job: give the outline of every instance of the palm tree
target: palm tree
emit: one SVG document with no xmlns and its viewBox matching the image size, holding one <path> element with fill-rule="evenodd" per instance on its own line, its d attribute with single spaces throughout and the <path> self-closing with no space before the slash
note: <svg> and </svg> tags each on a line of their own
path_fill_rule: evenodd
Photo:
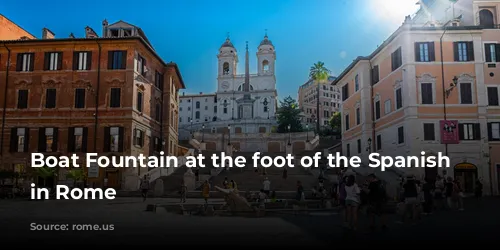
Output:
<svg viewBox="0 0 500 250">
<path fill-rule="evenodd" d="M 76 183 L 79 181 L 84 180 L 85 176 L 85 175 L 84 171 L 80 168 L 73 168 L 69 170 L 66 176 L 69 179 L 73 179 L 74 182 L 73 187 L 76 187 Z"/>
<path fill-rule="evenodd" d="M 320 114 L 319 106 L 320 104 L 320 85 L 321 85 L 327 82 L 329 76 L 331 71 L 329 70 L 325 67 L 323 62 L 319 61 L 313 65 L 310 69 L 309 77 L 314 81 L 317 86 L 316 107 L 316 129 L 319 134 L 320 126 L 320 118 L 319 120 Z"/>
</svg>

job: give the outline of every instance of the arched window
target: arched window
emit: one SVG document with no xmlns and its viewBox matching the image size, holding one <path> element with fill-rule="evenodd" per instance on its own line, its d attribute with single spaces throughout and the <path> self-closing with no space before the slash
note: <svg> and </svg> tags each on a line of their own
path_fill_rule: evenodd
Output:
<svg viewBox="0 0 500 250">
<path fill-rule="evenodd" d="M 225 114 L 229 113 L 226 111 L 228 111 L 228 107 L 227 109 L 228 104 L 227 100 L 224 100 L 223 105 L 223 113 Z"/>
<path fill-rule="evenodd" d="M 262 63 L 262 67 L 264 72 L 270 71 L 269 70 L 269 64 L 268 60 L 264 60 Z"/>
<path fill-rule="evenodd" d="M 494 19 L 493 15 L 491 11 L 486 9 L 484 9 L 479 12 L 480 25 L 485 27 L 488 28 L 493 28 L 494 26 Z"/>
<path fill-rule="evenodd" d="M 243 84 L 242 84 L 238 87 L 238 91 L 243 91 Z M 253 91 L 254 89 L 252 85 L 250 85 L 250 91 Z"/>
<path fill-rule="evenodd" d="M 199 109 L 200 107 L 200 103 L 198 100 L 196 103 L 196 109 Z"/>
<path fill-rule="evenodd" d="M 223 75 L 229 75 L 229 64 L 228 62 L 224 62 L 223 65 Z"/>
</svg>

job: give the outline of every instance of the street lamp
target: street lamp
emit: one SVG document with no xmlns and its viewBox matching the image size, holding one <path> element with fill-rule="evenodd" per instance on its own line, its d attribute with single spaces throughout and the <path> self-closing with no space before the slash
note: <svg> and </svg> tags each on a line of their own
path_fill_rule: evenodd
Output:
<svg viewBox="0 0 500 250">
<path fill-rule="evenodd" d="M 201 141 L 203 144 L 204 140 L 204 132 L 205 126 L 203 123 L 202 128 L 202 141 Z"/>
<path fill-rule="evenodd" d="M 289 136 L 288 145 L 291 145 L 291 125 L 289 124 L 287 128 L 288 128 Z"/>
<path fill-rule="evenodd" d="M 230 135 L 231 125 L 228 125 L 227 129 L 228 127 L 228 145 L 231 145 L 231 140 L 230 142 L 231 138 Z"/>
<path fill-rule="evenodd" d="M 163 151 L 166 143 L 164 139 L 162 142 L 162 151 Z"/>
<path fill-rule="evenodd" d="M 453 79 L 452 78 L 452 83 L 450 83 L 450 87 L 444 91 L 447 99 L 451 93 L 451 92 L 457 85 L 458 79 L 455 75 Z"/>
<path fill-rule="evenodd" d="M 269 118 L 269 113 L 268 104 L 269 104 L 267 100 L 267 99 L 268 98 L 264 99 L 263 105 L 264 103 L 265 110 L 268 114 L 268 120 Z"/>
<path fill-rule="evenodd" d="M 368 144 L 367 147 L 366 151 L 370 152 L 368 153 L 371 154 L 371 149 L 372 151 L 371 147 L 372 139 L 370 138 L 368 138 L 367 143 Z"/>
<path fill-rule="evenodd" d="M 309 124 L 306 124 L 306 139 L 307 137 L 306 142 L 309 142 L 308 134 L 309 130 Z"/>
</svg>

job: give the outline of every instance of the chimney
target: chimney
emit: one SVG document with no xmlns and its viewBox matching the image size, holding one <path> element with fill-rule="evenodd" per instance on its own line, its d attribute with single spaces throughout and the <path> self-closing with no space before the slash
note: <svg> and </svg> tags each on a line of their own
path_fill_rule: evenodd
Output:
<svg viewBox="0 0 500 250">
<path fill-rule="evenodd" d="M 53 32 L 46 28 L 43 28 L 42 31 L 42 39 L 53 39 L 55 38 L 55 34 Z"/>
<path fill-rule="evenodd" d="M 107 32 L 108 22 L 105 18 L 102 23 L 102 37 L 107 37 Z"/>
<path fill-rule="evenodd" d="M 86 38 L 98 38 L 97 34 L 95 32 L 91 27 L 87 26 L 85 29 Z"/>
</svg>

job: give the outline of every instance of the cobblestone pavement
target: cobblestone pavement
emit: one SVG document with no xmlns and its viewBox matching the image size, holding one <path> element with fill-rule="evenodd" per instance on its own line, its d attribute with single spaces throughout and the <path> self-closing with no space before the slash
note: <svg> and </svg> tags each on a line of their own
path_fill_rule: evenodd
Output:
<svg viewBox="0 0 500 250">
<path fill-rule="evenodd" d="M 206 217 L 184 216 L 174 214 L 145 212 L 146 204 L 162 203 L 160 204 L 177 203 L 179 199 L 151 199 L 145 202 L 138 198 L 118 198 L 112 201 L 22 201 L 0 200 L 0 222 L 3 231 L 1 235 L 7 242 L 23 240 L 29 242 L 37 242 L 42 239 L 59 243 L 100 244 L 116 244 L 139 245 L 159 244 L 172 245 L 218 245 L 230 243 L 248 246 L 272 245 L 281 246 L 322 246 L 343 241 L 352 242 L 359 239 L 363 242 L 373 242 L 377 240 L 393 240 L 418 241 L 433 240 L 442 241 L 451 237 L 456 240 L 491 240 L 496 239 L 500 222 L 499 210 L 500 206 L 500 198 L 487 198 L 480 202 L 469 199 L 466 203 L 466 210 L 462 212 L 444 212 L 425 217 L 415 225 L 400 225 L 393 222 L 398 218 L 394 215 L 389 218 L 389 230 L 382 232 L 366 233 L 367 218 L 361 214 L 357 233 L 348 232 L 341 227 L 342 220 L 339 214 L 331 213 L 314 213 L 308 216 L 302 215 L 284 215 L 280 217 L 251 218 L 235 217 Z M 68 224 L 70 231 L 32 231 L 33 223 L 39 225 Z M 91 224 L 98 225 L 100 230 L 77 231 Z M 114 231 L 103 230 L 108 224 L 113 224 Z M 190 199 L 187 203 L 201 203 L 200 199 Z"/>
</svg>

